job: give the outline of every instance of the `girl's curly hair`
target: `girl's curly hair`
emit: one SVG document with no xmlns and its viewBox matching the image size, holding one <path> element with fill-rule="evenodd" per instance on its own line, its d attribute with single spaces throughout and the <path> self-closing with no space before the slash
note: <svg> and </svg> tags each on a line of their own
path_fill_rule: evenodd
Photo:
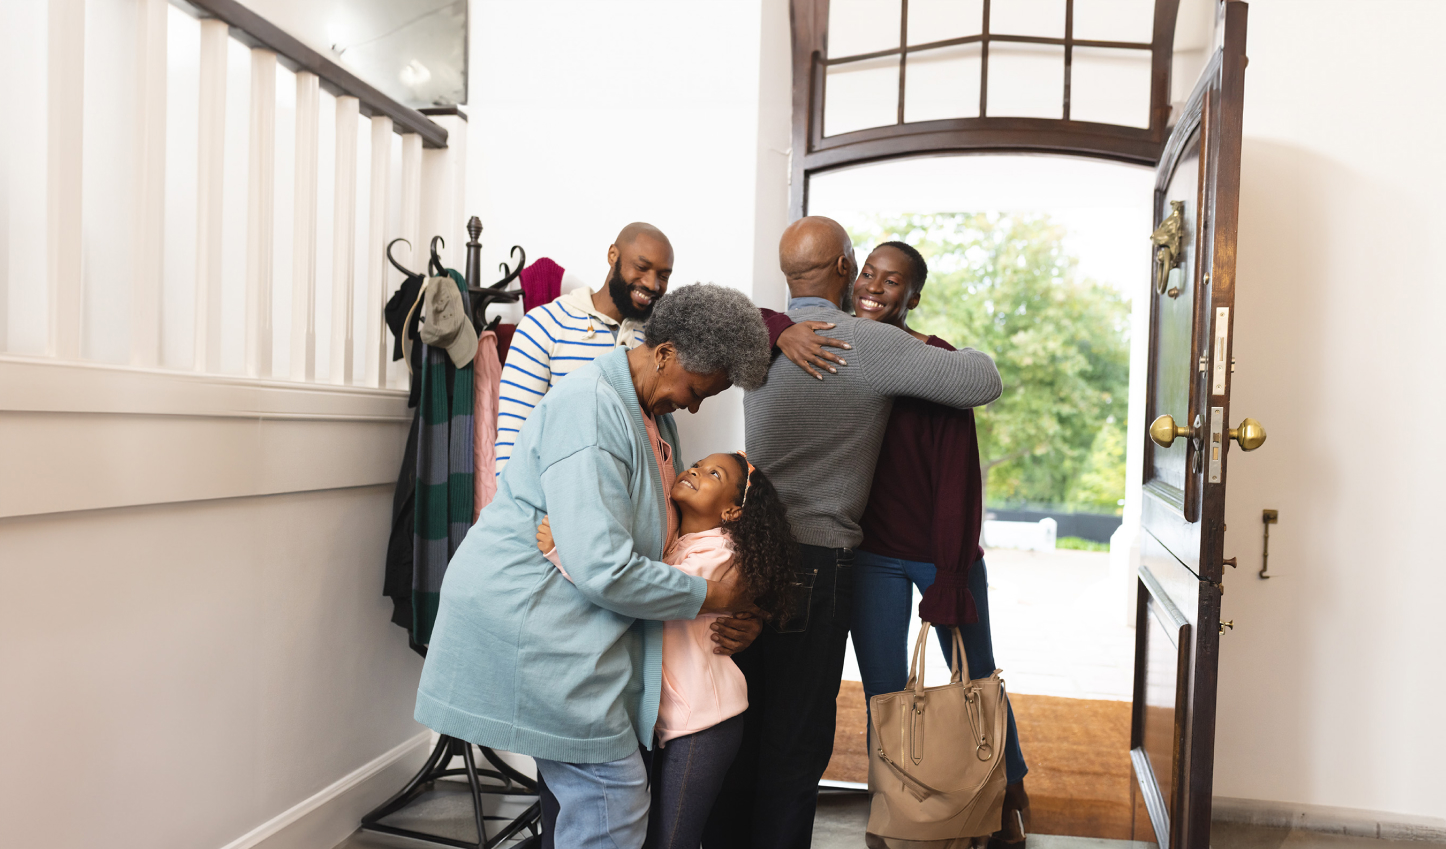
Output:
<svg viewBox="0 0 1446 849">
<path fill-rule="evenodd" d="M 754 602 L 763 612 L 764 618 L 775 623 L 784 621 L 793 614 L 797 596 L 796 572 L 798 568 L 798 548 L 792 537 L 784 505 L 774 487 L 762 471 L 756 469 L 749 475 L 747 458 L 734 452 L 732 456 L 742 472 L 736 501 L 744 506 L 741 515 L 733 521 L 725 521 L 721 527 L 731 538 L 735 565 L 754 594 Z"/>
</svg>

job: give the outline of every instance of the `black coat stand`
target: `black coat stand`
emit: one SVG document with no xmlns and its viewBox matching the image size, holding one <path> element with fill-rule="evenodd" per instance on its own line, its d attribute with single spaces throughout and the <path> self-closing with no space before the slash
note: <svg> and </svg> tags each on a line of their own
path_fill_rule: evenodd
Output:
<svg viewBox="0 0 1446 849">
<path fill-rule="evenodd" d="M 519 849 L 537 849 L 542 845 L 539 830 L 541 815 L 540 802 L 534 802 L 520 815 L 512 819 L 484 815 L 483 797 L 487 795 L 520 796 L 537 796 L 537 783 L 509 766 L 491 749 L 478 746 L 482 756 L 496 769 L 477 769 L 473 751 L 474 745 L 443 734 L 422 768 L 403 789 L 361 819 L 361 829 L 462 849 L 492 849 L 528 828 L 531 835 L 518 845 Z M 478 840 L 469 842 L 385 824 L 380 821 L 406 807 L 418 797 L 432 789 L 436 780 L 464 775 L 468 778 Z M 495 834 L 489 837 L 486 825 L 487 820 L 506 822 Z M 459 756 L 463 759 L 464 769 L 449 769 L 451 761 Z M 495 784 L 482 783 L 483 778 L 499 782 Z"/>
<path fill-rule="evenodd" d="M 538 797 L 538 783 L 508 765 L 491 749 L 480 746 L 475 747 L 494 769 L 478 769 L 471 743 L 443 734 L 420 771 L 396 794 L 360 819 L 362 829 L 460 849 L 492 849 L 527 829 L 531 834 L 518 845 L 518 849 L 540 849 L 542 842 L 539 828 L 542 817 L 541 802 L 536 800 L 515 818 L 484 815 L 483 799 L 486 795 Z M 436 781 L 466 775 L 472 801 L 477 837 L 476 843 L 385 824 L 380 821 L 405 808 L 420 796 L 434 789 Z M 511 254 L 519 256 L 516 268 L 502 264 L 503 279 L 486 287 L 480 286 L 481 221 L 473 215 L 466 226 L 471 240 L 467 243 L 466 278 L 472 300 L 473 320 L 479 330 L 486 328 L 486 306 L 495 303 L 515 302 L 521 295 L 521 289 L 508 290 L 505 286 L 518 278 L 525 264 L 525 252 L 515 245 Z M 437 276 L 445 273 L 435 247 L 442 237 L 433 237 L 430 272 Z M 490 820 L 506 823 L 489 838 L 486 824 Z M 460 755 L 464 765 L 462 769 L 450 768 L 452 761 Z M 405 274 L 413 274 L 393 261 L 394 265 Z"/>
</svg>

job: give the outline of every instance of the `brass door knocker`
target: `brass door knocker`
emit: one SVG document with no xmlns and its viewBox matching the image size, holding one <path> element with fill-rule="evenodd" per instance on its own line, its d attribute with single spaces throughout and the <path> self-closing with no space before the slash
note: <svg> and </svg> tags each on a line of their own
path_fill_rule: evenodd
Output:
<svg viewBox="0 0 1446 849">
<path fill-rule="evenodd" d="M 1180 265 L 1182 253 L 1181 245 L 1184 227 L 1183 211 L 1184 201 L 1170 201 L 1171 212 L 1151 235 L 1151 242 L 1156 246 L 1155 257 L 1155 290 L 1157 294 L 1167 294 L 1172 298 L 1178 297 L 1181 288 L 1177 286 L 1166 288 L 1171 271 Z"/>
</svg>

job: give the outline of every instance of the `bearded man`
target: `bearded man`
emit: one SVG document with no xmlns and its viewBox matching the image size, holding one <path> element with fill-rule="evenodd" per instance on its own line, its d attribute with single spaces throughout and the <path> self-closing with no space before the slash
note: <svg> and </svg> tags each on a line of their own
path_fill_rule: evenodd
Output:
<svg viewBox="0 0 1446 849">
<path fill-rule="evenodd" d="M 548 390 L 567 374 L 618 347 L 633 348 L 643 340 L 642 326 L 651 314 L 654 303 L 666 293 L 675 255 L 667 237 L 652 224 L 634 222 L 625 226 L 608 249 L 609 277 L 596 293 L 582 286 L 528 312 L 517 328 L 501 375 L 495 470 L 499 477 L 508 462 L 519 430 Z"/>
</svg>

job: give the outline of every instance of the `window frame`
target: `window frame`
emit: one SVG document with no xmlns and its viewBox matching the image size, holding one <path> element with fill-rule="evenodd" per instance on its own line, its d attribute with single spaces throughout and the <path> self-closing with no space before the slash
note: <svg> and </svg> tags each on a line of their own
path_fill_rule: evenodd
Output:
<svg viewBox="0 0 1446 849">
<path fill-rule="evenodd" d="M 908 0 L 901 0 L 900 47 L 840 57 L 827 57 L 829 0 L 791 0 L 793 79 L 793 130 L 790 190 L 790 217 L 795 219 L 807 213 L 809 178 L 814 174 L 853 165 L 914 156 L 962 153 L 1030 153 L 1075 155 L 1153 166 L 1159 161 L 1169 135 L 1171 62 L 1179 0 L 1155 0 L 1151 43 L 1073 39 L 1073 0 L 1067 0 L 1064 38 L 989 33 L 990 0 L 983 0 L 983 20 L 980 34 L 913 45 L 906 44 Z M 1146 128 L 1069 119 L 1072 54 L 1075 46 L 1132 49 L 1151 52 L 1150 127 Z M 986 112 L 990 42 L 1063 45 L 1065 68 L 1061 118 L 992 117 Z M 980 117 L 943 119 L 905 123 L 904 112 L 908 54 L 971 43 L 981 44 Z M 900 56 L 898 108 L 894 124 L 823 136 L 827 67 L 891 56 Z"/>
</svg>

